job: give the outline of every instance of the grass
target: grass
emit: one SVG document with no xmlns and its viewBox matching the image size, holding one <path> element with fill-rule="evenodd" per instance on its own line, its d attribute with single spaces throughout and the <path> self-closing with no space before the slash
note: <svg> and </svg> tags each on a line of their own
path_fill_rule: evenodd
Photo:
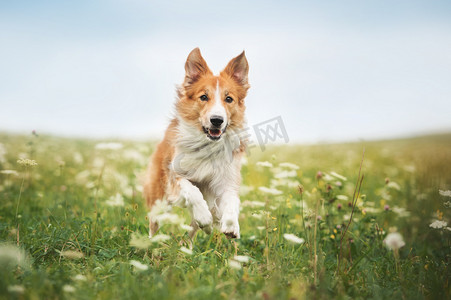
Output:
<svg viewBox="0 0 451 300">
<path fill-rule="evenodd" d="M 178 225 L 190 222 L 185 210 L 174 208 L 175 220 L 163 226 L 159 232 L 165 241 L 148 242 L 146 212 L 140 191 L 140 177 L 156 144 L 128 141 L 100 146 L 98 141 L 69 139 L 33 135 L 27 136 L 0 134 L 0 211 L 0 298 L 91 299 L 143 298 L 158 299 L 240 299 L 369 298 L 450 299 L 450 229 L 429 227 L 434 220 L 449 222 L 451 218 L 450 197 L 438 193 L 451 189 L 451 135 L 429 136 L 402 140 L 309 146 L 285 145 L 270 147 L 264 153 L 253 148 L 243 169 L 242 211 L 240 216 L 241 240 L 229 240 L 217 231 L 210 235 L 200 232 L 196 235 L 190 255 L 187 231 Z M 403 235 L 405 246 L 391 251 L 383 242 L 390 231 Z M 360 192 L 355 192 L 364 147 L 366 152 L 362 167 L 364 177 Z M 287 232 L 303 239 L 303 243 L 294 243 L 284 237 Z M 298 165 L 299 169 L 278 166 L 282 161 Z M 35 160 L 38 165 L 33 167 L 30 161 L 17 162 L 20 157 Z M 260 190 L 261 186 L 273 189 Z"/>
</svg>

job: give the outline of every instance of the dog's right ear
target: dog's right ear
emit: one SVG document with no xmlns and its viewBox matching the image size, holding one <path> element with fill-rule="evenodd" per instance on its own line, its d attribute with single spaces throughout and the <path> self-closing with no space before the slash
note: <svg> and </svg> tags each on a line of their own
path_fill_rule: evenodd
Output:
<svg viewBox="0 0 451 300">
<path fill-rule="evenodd" d="M 203 58 L 200 52 L 199 48 L 194 48 L 190 53 L 185 64 L 185 72 L 186 70 L 185 79 L 185 83 L 189 84 L 194 82 L 198 80 L 202 75 L 208 74 L 212 74 L 212 73 L 207 64 Z"/>
</svg>

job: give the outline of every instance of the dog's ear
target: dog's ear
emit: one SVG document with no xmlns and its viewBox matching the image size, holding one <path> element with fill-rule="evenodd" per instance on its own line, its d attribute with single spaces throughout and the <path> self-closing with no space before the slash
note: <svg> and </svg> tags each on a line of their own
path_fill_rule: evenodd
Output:
<svg viewBox="0 0 451 300">
<path fill-rule="evenodd" d="M 230 76 L 236 81 L 244 86 L 248 86 L 248 75 L 249 67 L 245 54 L 244 50 L 241 54 L 231 60 L 226 67 L 222 72 L 226 73 Z"/>
<path fill-rule="evenodd" d="M 199 48 L 194 48 L 190 53 L 185 64 L 185 72 L 186 70 L 185 78 L 185 82 L 188 83 L 192 83 L 196 81 L 203 75 L 208 74 L 212 74 L 212 73 L 207 64 L 203 58 L 200 52 Z"/>
</svg>

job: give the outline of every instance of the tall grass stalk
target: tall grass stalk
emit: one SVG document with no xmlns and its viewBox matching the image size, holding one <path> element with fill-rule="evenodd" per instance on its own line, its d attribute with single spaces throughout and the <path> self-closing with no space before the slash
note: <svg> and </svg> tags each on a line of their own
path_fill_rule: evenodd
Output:
<svg viewBox="0 0 451 300">
<path fill-rule="evenodd" d="M 317 265 L 318 261 L 317 250 L 317 232 L 318 216 L 318 212 L 320 200 L 320 196 L 319 198 L 317 194 L 317 198 L 315 212 L 315 216 L 314 235 L 314 239 L 313 237 L 314 245 L 314 284 L 316 287 L 317 283 Z"/>
<path fill-rule="evenodd" d="M 342 233 L 339 244 L 339 254 L 337 266 L 337 273 L 341 272 L 340 271 L 340 267 L 342 259 L 342 252 L 343 240 L 345 237 L 352 221 L 355 210 L 356 205 L 360 194 L 362 183 L 364 178 L 364 174 L 361 175 L 362 166 L 364 161 L 365 149 L 363 149 L 362 158 L 360 164 L 358 176 L 352 199 L 352 209 L 349 221 Z"/>
<path fill-rule="evenodd" d="M 21 197 L 23 190 L 25 178 L 25 172 L 22 177 L 22 181 L 19 194 L 17 202 L 15 217 L 15 218 L 17 222 L 18 211 L 20 203 Z"/>
</svg>

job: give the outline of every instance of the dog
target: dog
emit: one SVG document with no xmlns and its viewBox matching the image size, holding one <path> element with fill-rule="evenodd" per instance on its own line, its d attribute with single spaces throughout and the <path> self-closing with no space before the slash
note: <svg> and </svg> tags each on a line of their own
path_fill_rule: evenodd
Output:
<svg viewBox="0 0 451 300">
<path fill-rule="evenodd" d="M 185 76 L 183 84 L 177 88 L 177 99 L 175 105 L 175 114 L 167 129 L 163 140 L 159 143 L 151 157 L 145 180 L 143 192 L 149 209 L 153 207 L 158 200 L 164 201 L 171 206 L 187 207 L 192 218 L 190 237 L 200 228 L 209 235 L 215 226 L 229 238 L 240 238 L 239 213 L 240 209 L 239 188 L 241 180 L 241 159 L 246 150 L 246 139 L 241 135 L 246 125 L 244 100 L 250 87 L 248 80 L 249 65 L 244 52 L 232 59 L 218 75 L 213 74 L 201 54 L 199 48 L 195 48 L 188 56 L 185 65 Z M 153 236 L 159 227 L 158 222 L 152 219 L 149 213 L 149 235 Z"/>
</svg>

